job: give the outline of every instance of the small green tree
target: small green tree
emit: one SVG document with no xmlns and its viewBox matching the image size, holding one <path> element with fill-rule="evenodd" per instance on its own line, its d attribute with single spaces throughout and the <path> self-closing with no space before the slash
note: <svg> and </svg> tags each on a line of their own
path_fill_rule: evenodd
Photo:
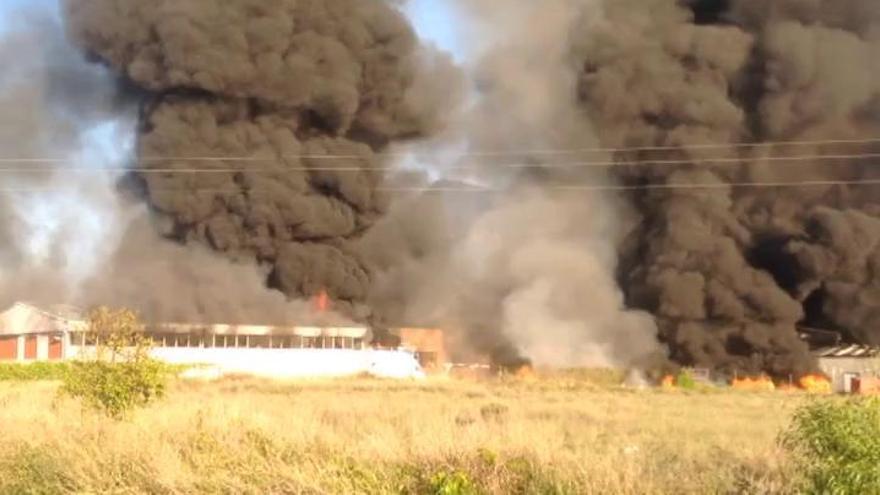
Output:
<svg viewBox="0 0 880 495">
<path fill-rule="evenodd" d="M 152 342 L 144 333 L 144 328 L 135 312 L 125 309 L 114 310 L 103 306 L 89 313 L 86 330 L 90 339 L 96 342 L 95 355 L 81 361 L 74 362 L 64 376 L 61 392 L 81 400 L 88 406 L 117 419 L 124 417 L 135 408 L 143 406 L 164 395 L 170 370 L 162 363 L 151 358 L 149 354 Z"/>
</svg>

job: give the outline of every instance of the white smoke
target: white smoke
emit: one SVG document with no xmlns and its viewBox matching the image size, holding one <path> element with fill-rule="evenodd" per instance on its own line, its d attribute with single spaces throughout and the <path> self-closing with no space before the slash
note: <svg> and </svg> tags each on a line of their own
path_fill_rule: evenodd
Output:
<svg viewBox="0 0 880 495">
<path fill-rule="evenodd" d="M 91 273 L 99 263 L 115 221 L 112 187 L 113 175 L 96 169 L 108 163 L 118 164 L 131 140 L 120 139 L 122 128 L 130 127 L 131 121 L 114 101 L 114 83 L 108 74 L 96 67 L 88 65 L 66 42 L 55 5 L 50 2 L 35 2 L 27 6 L 10 3 L 0 7 L 0 16 L 8 21 L 0 30 L 0 59 L 5 70 L 0 77 L 0 104 L 5 110 L 0 122 L 0 232 L 3 237 L 0 249 L 0 298 L 7 303 L 14 298 L 48 299 L 66 298 L 69 291 Z"/>
<path fill-rule="evenodd" d="M 536 364 L 554 366 L 587 366 L 636 365 L 658 350 L 655 324 L 648 314 L 627 310 L 615 279 L 616 245 L 625 231 L 624 213 L 612 200 L 594 192 L 560 191 L 553 184 L 606 184 L 606 177 L 595 173 L 561 173 L 539 167 L 560 159 L 544 153 L 529 152 L 592 147 L 598 143 L 586 117 L 577 111 L 574 67 L 569 63 L 570 29 L 585 11 L 600 15 L 587 1 L 553 0 L 540 2 L 480 0 L 454 3 L 460 37 L 471 51 L 460 55 L 473 86 L 473 98 L 447 133 L 411 151 L 406 159 L 430 170 L 433 177 L 498 188 L 502 193 L 475 201 L 463 194 L 433 195 L 402 200 L 374 236 L 404 232 L 415 246 L 409 253 L 397 252 L 398 262 L 387 264 L 376 287 L 377 304 L 403 301 L 390 313 L 404 321 L 428 321 L 462 331 L 463 347 L 483 347 L 477 351 L 490 352 L 493 339 L 506 340 Z M 532 162 L 541 179 L 526 179 L 521 168 L 506 164 Z M 442 214 L 440 222 L 406 220 L 427 211 Z M 502 153 L 495 155 L 473 154 L 483 149 Z M 421 201 L 435 210 L 413 206 Z M 376 250 L 389 248 L 377 240 Z M 444 230 L 447 235 L 426 232 Z M 408 254 L 413 259 L 398 261 Z"/>
</svg>

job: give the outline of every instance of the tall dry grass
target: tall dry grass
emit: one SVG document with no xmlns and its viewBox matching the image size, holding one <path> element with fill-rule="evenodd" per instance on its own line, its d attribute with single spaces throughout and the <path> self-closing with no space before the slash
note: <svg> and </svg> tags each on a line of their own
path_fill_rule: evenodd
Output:
<svg viewBox="0 0 880 495">
<path fill-rule="evenodd" d="M 421 384 L 364 379 L 283 383 L 231 378 L 215 383 L 176 382 L 167 399 L 138 413 L 128 422 L 113 422 L 81 409 L 75 401 L 56 398 L 56 383 L 0 383 L 0 493 L 533 493 L 655 494 L 659 493 L 786 493 L 793 476 L 775 440 L 801 398 L 787 394 L 695 393 L 624 390 L 595 385 L 586 376 L 566 375 L 553 378 L 488 382 L 430 380 Z"/>
</svg>

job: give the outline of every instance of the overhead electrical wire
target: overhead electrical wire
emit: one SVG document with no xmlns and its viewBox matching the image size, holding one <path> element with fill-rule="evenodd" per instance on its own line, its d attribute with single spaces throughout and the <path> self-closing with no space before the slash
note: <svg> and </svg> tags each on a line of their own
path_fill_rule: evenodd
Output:
<svg viewBox="0 0 880 495">
<path fill-rule="evenodd" d="M 453 165 L 441 168 L 447 171 L 477 169 L 481 167 L 508 168 L 539 168 L 548 169 L 629 167 L 700 164 L 751 164 L 756 162 L 793 163 L 809 163 L 880 158 L 880 153 L 854 153 L 850 154 L 782 155 L 756 157 L 721 157 L 670 159 L 579 161 L 551 163 L 474 163 Z M 141 174 L 192 174 L 249 173 L 266 172 L 274 174 L 288 172 L 339 172 L 392 171 L 396 168 L 386 166 L 340 167 L 330 166 L 300 167 L 218 167 L 179 168 L 129 167 L 66 167 L 0 167 L 0 173 L 95 172 L 135 172 Z M 751 188 L 768 187 L 781 188 L 850 185 L 880 185 L 880 179 L 859 179 L 855 180 L 826 180 L 747 182 L 687 183 L 607 184 L 552 184 L 540 186 L 544 190 L 577 191 L 619 191 L 650 190 Z M 858 144 L 880 143 L 880 138 L 845 140 L 779 141 L 774 142 L 616 148 L 590 148 L 543 150 L 450 152 L 455 157 L 502 155 L 568 154 L 594 152 L 655 151 L 671 151 L 791 146 Z M 421 158 L 439 155 L 424 153 L 381 153 L 372 155 L 288 155 L 272 157 L 149 157 L 136 159 L 142 163 L 169 161 L 186 162 L 274 162 L 287 159 L 315 159 L 338 160 L 366 159 L 387 156 L 413 156 Z M 506 192 L 508 188 L 429 186 L 380 187 L 376 190 L 386 192 L 448 192 L 481 193 Z M 164 188 L 149 188 L 153 192 L 174 191 L 238 194 L 247 189 L 241 187 L 220 189 L 198 187 Z M 0 163 L 68 164 L 73 160 L 61 158 L 0 158 Z M 64 191 L 58 188 L 0 187 L 0 192 L 43 192 Z"/>
<path fill-rule="evenodd" d="M 601 147 L 504 150 L 488 150 L 437 152 L 382 152 L 365 155 L 345 154 L 297 154 L 268 157 L 240 156 L 171 156 L 167 157 L 153 156 L 138 157 L 138 161 L 144 163 L 170 161 L 208 162 L 227 162 L 231 161 L 252 162 L 266 162 L 290 159 L 329 160 L 344 160 L 391 157 L 401 158 L 414 156 L 424 158 L 446 156 L 461 157 L 488 156 L 554 155 L 589 153 L 608 153 L 631 152 L 741 149 L 781 146 L 812 146 L 831 145 L 880 144 L 880 136 L 875 138 L 823 140 L 777 141 L 726 143 L 712 143 L 685 145 L 674 145 L 631 147 Z M 0 157 L 0 163 L 67 163 L 71 159 L 58 157 Z"/>
<path fill-rule="evenodd" d="M 673 165 L 704 164 L 748 164 L 764 162 L 799 162 L 836 161 L 880 158 L 880 153 L 857 153 L 853 154 L 781 155 L 761 157 L 751 160 L 739 157 L 698 158 L 658 160 L 584 161 L 553 163 L 477 163 L 453 165 L 441 168 L 448 171 L 487 168 L 509 168 L 530 169 L 534 168 L 555 169 L 580 168 L 604 168 Z M 245 172 L 250 173 L 264 172 L 279 173 L 300 171 L 305 172 L 345 172 L 384 171 L 395 170 L 394 166 L 371 166 L 355 167 L 347 166 L 287 167 L 280 165 L 276 167 L 177 168 L 129 167 L 89 167 L 85 166 L 45 167 L 0 167 L 0 173 L 40 173 L 58 171 L 107 172 L 136 172 L 142 174 L 221 174 Z M 180 159 L 176 161 L 188 161 L 188 159 Z"/>
<path fill-rule="evenodd" d="M 652 183 L 628 185 L 600 184 L 551 184 L 535 186 L 535 189 L 559 191 L 607 192 L 665 190 L 714 190 L 736 188 L 789 188 L 872 185 L 880 185 L 880 179 L 855 179 L 853 180 L 826 180 L 746 182 L 690 183 Z M 420 193 L 433 192 L 490 193 L 506 193 L 515 188 L 487 187 L 475 186 L 433 186 L 419 187 L 413 186 L 391 187 L 379 186 L 375 190 L 381 192 L 416 192 Z M 183 187 L 181 188 L 151 188 L 150 192 L 175 192 L 229 194 L 239 194 L 248 190 L 240 188 L 223 188 Z M 22 187 L 18 188 L 0 188 L 0 192 L 13 193 L 31 193 L 66 192 L 70 189 L 52 187 Z"/>
</svg>

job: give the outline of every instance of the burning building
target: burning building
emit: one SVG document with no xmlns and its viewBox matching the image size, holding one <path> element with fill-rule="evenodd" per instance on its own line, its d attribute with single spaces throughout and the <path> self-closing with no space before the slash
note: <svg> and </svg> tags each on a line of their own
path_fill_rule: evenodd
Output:
<svg viewBox="0 0 880 495">
<path fill-rule="evenodd" d="M 365 374 L 399 378 L 424 377 L 424 372 L 411 349 L 374 349 L 369 345 L 370 330 L 366 327 L 228 325 L 224 324 L 165 324 L 146 325 L 145 334 L 153 343 L 151 353 L 154 358 L 173 364 L 210 366 L 221 374 L 244 374 L 276 378 L 342 376 Z M 0 315 L 0 360 L 24 362 L 88 358 L 93 357 L 102 336 L 88 333 L 87 322 L 71 311 L 47 311 L 25 303 L 17 303 Z"/>
<path fill-rule="evenodd" d="M 815 352 L 819 367 L 830 380 L 834 391 L 844 393 L 865 393 L 874 392 L 877 387 L 876 382 L 880 374 L 880 348 L 871 346 L 850 344 L 843 344 L 820 349 Z"/>
<path fill-rule="evenodd" d="M 446 345 L 444 332 L 440 329 L 410 328 L 401 328 L 394 331 L 400 339 L 400 346 L 404 348 L 409 349 L 416 353 L 417 358 L 423 368 L 432 372 L 437 372 L 443 369 L 449 360 Z"/>
<path fill-rule="evenodd" d="M 817 370 L 817 358 L 797 335 L 800 324 L 841 329 L 849 343 L 877 345 L 880 232 L 877 168 L 880 92 L 876 77 L 880 16 L 876 0 L 547 0 L 539 2 L 457 1 L 470 52 L 461 68 L 421 40 L 396 2 L 377 0 L 200 1 L 196 0 L 62 0 L 61 18 L 33 25 L 22 41 L 4 43 L 0 98 L 16 108 L 0 125 L 3 153 L 32 159 L 3 171 L 11 190 L 0 191 L 0 299 L 41 298 L 137 308 L 157 321 L 296 321 L 291 304 L 324 290 L 338 311 L 364 327 L 405 321 L 457 330 L 447 341 L 503 364 L 531 359 L 536 365 L 650 367 L 656 360 L 722 371 L 797 377 Z M 65 169 L 86 168 L 76 159 L 44 162 L 45 156 L 74 156 L 91 145 L 85 132 L 120 118 L 129 147 L 80 176 Z M 39 333 L 0 340 L 0 355 L 56 355 L 58 346 Z M 398 190 L 396 158 L 409 153 L 425 174 L 416 182 L 426 193 Z M 85 205 L 120 224 L 105 238 L 74 209 Z M 139 209 L 138 222 L 115 216 L 119 183 Z M 450 184 L 478 185 L 486 195 L 468 205 Z M 474 104 L 461 109 L 461 78 L 471 83 Z M 87 270 L 80 261 L 82 253 L 100 253 Z M 16 195 L 19 188 L 65 192 Z M 34 254 L 35 239 L 49 245 Z"/>
</svg>

